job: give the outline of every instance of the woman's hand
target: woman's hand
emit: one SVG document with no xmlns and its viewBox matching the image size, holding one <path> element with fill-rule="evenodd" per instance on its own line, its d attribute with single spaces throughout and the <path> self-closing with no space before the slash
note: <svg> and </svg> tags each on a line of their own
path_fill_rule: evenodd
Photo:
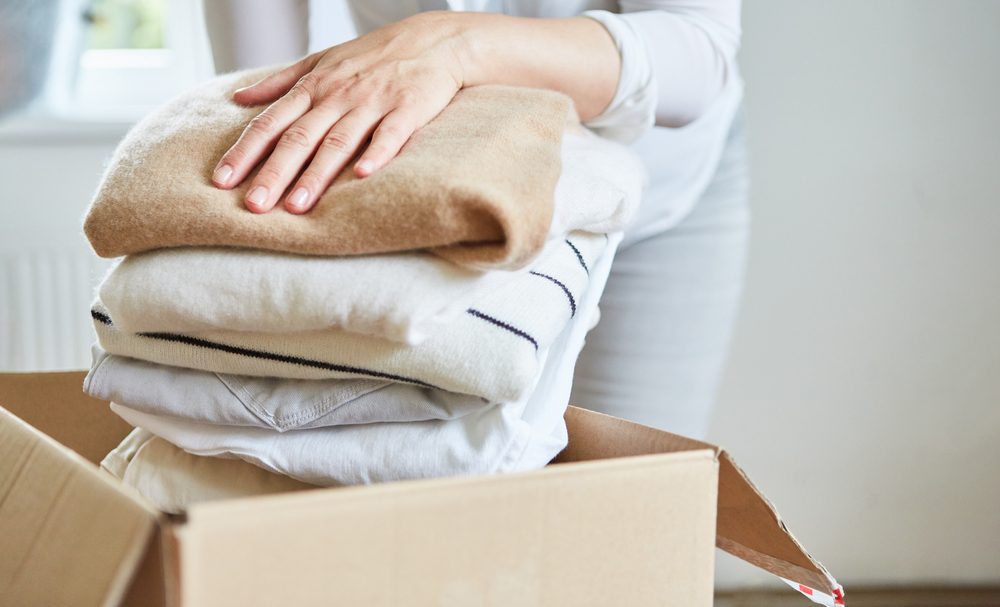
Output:
<svg viewBox="0 0 1000 607">
<path fill-rule="evenodd" d="M 446 13 L 423 13 L 379 29 L 367 35 L 307 57 L 293 65 L 235 93 L 234 100 L 244 106 L 275 102 L 252 120 L 236 144 L 221 159 L 212 179 L 219 188 L 228 189 L 238 185 L 261 160 L 267 158 L 248 190 L 246 205 L 252 212 L 263 213 L 273 208 L 298 174 L 306 167 L 285 200 L 285 208 L 292 213 L 308 212 L 336 176 L 371 136 L 371 143 L 353 168 L 358 177 L 368 176 L 393 158 L 414 131 L 429 122 L 444 108 L 463 85 L 462 67 L 456 47 L 460 43 Z"/>
<path fill-rule="evenodd" d="M 241 183 L 256 165 L 266 159 L 250 186 L 244 203 L 251 212 L 264 213 L 273 208 L 286 190 L 285 208 L 294 214 L 306 213 L 340 172 L 371 136 L 371 143 L 352 168 L 358 177 L 366 177 L 389 163 L 415 131 L 431 121 L 465 85 L 500 84 L 557 90 L 572 96 L 581 119 L 596 117 L 610 102 L 616 92 L 621 63 L 614 41 L 601 24 L 589 18 L 546 19 L 510 17 L 498 14 L 442 11 L 418 14 L 307 58 L 235 94 L 234 101 L 245 106 L 274 102 L 250 123 L 236 144 L 221 159 L 212 178 L 218 188 L 229 189 Z"/>
</svg>

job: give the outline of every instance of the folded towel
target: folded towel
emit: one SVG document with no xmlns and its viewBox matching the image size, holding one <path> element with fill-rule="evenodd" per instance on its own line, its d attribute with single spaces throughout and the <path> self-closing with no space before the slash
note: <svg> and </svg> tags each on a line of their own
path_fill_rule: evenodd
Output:
<svg viewBox="0 0 1000 607">
<path fill-rule="evenodd" d="M 552 219 L 554 190 L 560 171 L 560 141 L 573 104 L 567 96 L 552 91 L 496 86 L 464 88 L 433 121 L 415 133 L 394 160 L 372 176 L 358 180 L 350 170 L 343 171 L 309 213 L 295 216 L 279 208 L 258 216 L 245 209 L 243 201 L 254 172 L 239 187 L 226 191 L 215 188 L 210 179 L 217 162 L 264 106 L 244 108 L 232 102 L 232 92 L 279 69 L 272 67 L 217 77 L 174 99 L 136 125 L 117 148 L 84 221 L 84 230 L 98 256 L 113 257 L 159 248 L 189 245 L 249 247 L 316 255 L 363 254 L 429 248 L 456 263 L 474 267 L 512 269 L 524 266 L 543 247 Z"/>
<path fill-rule="evenodd" d="M 145 430 L 137 428 L 100 463 L 102 468 L 135 489 L 161 511 L 178 514 L 194 503 L 216 500 L 312 489 L 318 488 L 286 476 L 273 473 L 236 458 L 206 457 L 190 454 Z"/>
<path fill-rule="evenodd" d="M 441 331 L 417 346 L 408 346 L 383 339 L 336 329 L 283 333 L 244 331 L 208 331 L 193 333 L 126 333 L 118 330 L 99 300 L 91 311 L 101 347 L 109 353 L 169 365 L 229 374 L 308 379 L 347 378 L 371 378 L 403 382 L 483 397 L 492 402 L 518 401 L 528 390 L 539 369 L 539 353 L 546 351 L 569 320 L 576 315 L 578 303 L 590 280 L 590 268 L 607 248 L 608 236 L 576 231 L 537 263 L 536 269 L 525 273 L 482 300 Z"/>
<path fill-rule="evenodd" d="M 453 321 L 475 303 L 516 277 L 516 273 L 499 270 L 483 272 L 457 266 L 425 251 L 350 257 L 312 257 L 267 251 L 216 247 L 180 247 L 129 255 L 100 285 L 100 298 L 117 328 L 126 332 L 160 332 L 183 333 L 216 329 L 269 332 L 295 332 L 335 327 L 416 345 Z M 632 217 L 641 195 L 642 163 L 627 149 L 593 136 L 566 134 L 562 148 L 562 173 L 556 188 L 553 227 L 562 236 L 546 244 L 546 250 L 560 246 L 570 226 L 597 232 L 621 231 Z"/>
<path fill-rule="evenodd" d="M 108 354 L 95 345 L 93 365 L 84 382 L 84 391 L 96 398 L 124 404 L 130 408 L 147 414 L 187 420 L 200 423 L 263 428 L 278 431 L 382 422 L 407 422 L 454 419 L 489 406 L 489 402 L 479 397 L 395 382 L 367 379 L 300 380 L 221 374 L 159 364 Z"/>
</svg>

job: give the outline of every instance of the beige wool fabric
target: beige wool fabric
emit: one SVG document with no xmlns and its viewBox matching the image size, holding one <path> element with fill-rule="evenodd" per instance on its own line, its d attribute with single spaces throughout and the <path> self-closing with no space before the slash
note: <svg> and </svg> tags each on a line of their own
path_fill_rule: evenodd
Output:
<svg viewBox="0 0 1000 607">
<path fill-rule="evenodd" d="M 475 268 L 516 269 L 524 266 L 544 245 L 553 214 L 553 194 L 560 172 L 560 143 L 572 103 L 567 96 L 550 91 L 498 86 L 464 88 L 433 121 L 415 133 L 394 160 L 372 176 L 358 180 L 350 169 L 343 171 L 312 210 L 302 216 L 288 213 L 280 205 L 262 215 L 249 212 L 242 203 L 256 169 L 236 189 L 218 190 L 211 182 L 214 167 L 264 105 L 246 109 L 232 102 L 232 93 L 279 69 L 274 67 L 217 77 L 171 101 L 135 126 L 116 151 L 85 217 L 84 230 L 98 256 L 113 257 L 165 247 L 190 246 L 237 246 L 315 255 L 355 255 L 428 248 L 451 261 Z"/>
</svg>

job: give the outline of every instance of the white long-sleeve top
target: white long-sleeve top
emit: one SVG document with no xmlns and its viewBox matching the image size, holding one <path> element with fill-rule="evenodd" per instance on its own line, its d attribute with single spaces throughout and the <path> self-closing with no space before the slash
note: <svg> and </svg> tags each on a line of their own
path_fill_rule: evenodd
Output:
<svg viewBox="0 0 1000 607">
<path fill-rule="evenodd" d="M 670 127 L 684 126 L 703 114 L 722 91 L 733 68 L 740 41 L 740 0 L 350 0 L 349 5 L 358 33 L 363 34 L 421 11 L 440 9 L 497 12 L 514 16 L 551 18 L 584 15 L 601 21 L 614 38 L 624 62 L 617 95 L 603 114 L 589 124 L 603 135 L 630 143 L 654 124 Z"/>
<path fill-rule="evenodd" d="M 714 173 L 742 97 L 742 84 L 735 59 L 740 43 L 740 0 L 348 0 L 351 16 L 359 35 L 425 10 L 462 10 L 485 11 L 525 17 L 556 18 L 584 15 L 602 22 L 614 38 L 623 62 L 617 93 L 608 108 L 599 116 L 585 123 L 601 136 L 632 145 L 645 162 L 651 181 L 633 228 L 627 231 L 623 246 L 670 228 L 683 219 L 695 204 Z"/>
</svg>

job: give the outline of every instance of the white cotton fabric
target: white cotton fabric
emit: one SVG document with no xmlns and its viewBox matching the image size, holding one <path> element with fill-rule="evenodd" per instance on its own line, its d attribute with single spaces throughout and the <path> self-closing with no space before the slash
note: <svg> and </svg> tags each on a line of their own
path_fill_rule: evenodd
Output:
<svg viewBox="0 0 1000 607">
<path fill-rule="evenodd" d="M 706 112 L 689 124 L 676 128 L 653 128 L 632 145 L 631 149 L 646 159 L 656 158 L 656 162 L 646 162 L 650 178 L 649 187 L 644 193 L 644 200 L 626 234 L 622 246 L 627 247 L 646 238 L 665 232 L 680 223 L 688 215 L 705 192 L 716 173 L 728 140 L 729 133 L 742 100 L 743 84 L 738 75 L 734 75 Z"/>
<path fill-rule="evenodd" d="M 622 56 L 622 71 L 614 99 L 601 115 L 583 124 L 605 138 L 629 143 L 648 169 L 651 183 L 623 244 L 623 248 L 677 226 L 691 211 L 716 171 L 731 126 L 742 101 L 743 85 L 736 58 L 741 39 L 741 0 L 470 0 L 460 3 L 437 0 L 406 2 L 399 0 L 349 0 L 351 15 L 359 35 L 425 10 L 477 10 L 521 17 L 558 18 L 586 15 L 605 24 Z"/>
<path fill-rule="evenodd" d="M 128 333 L 151 332 L 188 333 L 215 329 L 283 333 L 336 328 L 416 345 L 448 326 L 475 304 L 533 268 L 517 272 L 497 271 L 482 272 L 460 267 L 427 252 L 326 258 L 245 249 L 193 247 L 157 250 L 129 256 L 110 272 L 99 288 L 99 297 L 117 328 Z M 646 178 L 641 161 L 632 151 L 588 133 L 565 135 L 562 150 L 563 171 L 555 190 L 555 209 L 550 240 L 537 261 L 550 257 L 552 250 L 564 246 L 565 234 L 577 229 L 600 233 L 623 231 L 636 212 Z"/>
<path fill-rule="evenodd" d="M 585 11 L 583 15 L 598 21 L 608 30 L 615 42 L 621 57 L 621 72 L 615 97 L 601 115 L 586 122 L 587 127 L 603 137 L 627 144 L 634 142 L 654 125 L 657 102 L 656 76 L 645 40 L 634 28 L 631 22 L 608 11 Z"/>
<path fill-rule="evenodd" d="M 113 402 L 112 410 L 132 425 L 144 428 L 193 454 L 208 456 L 234 456 L 276 473 L 287 475 L 304 482 L 324 486 L 353 485 L 421 478 L 510 472 L 541 467 L 558 452 L 557 447 L 545 461 L 526 461 L 522 458 L 532 434 L 531 428 L 521 419 L 518 407 L 495 405 L 455 420 L 354 425 L 295 430 L 280 433 L 260 428 L 223 426 L 149 415 Z"/>
<path fill-rule="evenodd" d="M 181 514 L 192 504 L 208 501 L 305 490 L 318 488 L 287 476 L 274 473 L 235 458 L 205 457 L 191 454 L 141 428 L 136 428 L 119 446 L 108 454 L 101 463 L 101 468 L 136 490 L 162 512 Z"/>
<path fill-rule="evenodd" d="M 108 354 L 95 345 L 93 365 L 84 382 L 84 391 L 95 398 L 126 404 L 129 408 L 152 415 L 182 419 L 200 423 L 263 428 L 280 432 L 311 428 L 384 422 L 407 422 L 454 419 L 489 406 L 489 402 L 479 397 L 401 383 L 367 379 L 298 380 L 222 374 L 164 365 Z"/>
<path fill-rule="evenodd" d="M 117 478 L 122 479 L 127 468 L 143 445 L 156 435 L 141 428 L 135 428 L 127 437 L 100 462 L 100 467 Z"/>
<path fill-rule="evenodd" d="M 630 149 L 582 129 L 564 134 L 561 152 L 562 171 L 554 192 L 554 211 L 549 233 L 549 240 L 561 240 L 567 234 L 577 230 L 604 234 L 623 231 L 631 225 L 641 202 L 644 189 L 648 186 L 649 178 L 644 164 L 637 154 Z"/>
<path fill-rule="evenodd" d="M 738 309 L 746 257 L 749 224 L 747 147 L 741 119 L 735 124 L 716 174 L 692 211 L 677 227 L 618 250 L 601 303 L 602 321 L 590 335 L 578 361 L 572 401 L 574 405 L 701 440 L 708 428 Z"/>
<path fill-rule="evenodd" d="M 578 302 L 590 279 L 589 270 L 607 246 L 609 236 L 575 231 L 534 268 L 490 295 L 432 337 L 415 347 L 338 329 L 281 333 L 221 330 L 179 334 L 150 333 L 134 334 L 117 330 L 100 300 L 93 305 L 92 314 L 101 347 L 109 353 L 174 366 L 231 374 L 304 379 L 370 378 L 404 382 L 479 396 L 494 402 L 515 402 L 528 393 L 540 366 L 539 355 L 547 350 L 569 320 L 577 314 Z"/>
<path fill-rule="evenodd" d="M 129 423 L 142 428 L 195 455 L 234 457 L 307 483 L 324 486 L 364 484 L 408 479 L 523 471 L 543 467 L 564 448 L 568 440 L 563 416 L 570 396 L 574 366 L 607 278 L 620 234 L 614 234 L 605 252 L 590 266 L 591 280 L 578 302 L 578 312 L 553 343 L 552 351 L 542 357 L 543 366 L 526 395 L 515 402 L 495 404 L 453 420 L 398 423 L 382 423 L 316 428 L 278 432 L 268 429 L 206 424 L 147 414 L 115 402 L 111 408 Z"/>
<path fill-rule="evenodd" d="M 622 71 L 614 100 L 601 116 L 585 124 L 608 138 L 628 143 L 635 140 L 653 125 L 654 116 L 658 125 L 672 127 L 682 126 L 699 117 L 713 102 L 715 97 L 735 74 L 736 55 L 740 42 L 740 0 L 348 0 L 352 19 L 358 34 L 365 34 L 385 25 L 427 10 L 448 10 L 490 12 L 522 17 L 561 18 L 585 15 L 601 22 L 609 31 L 622 57 Z M 327 23 L 311 23 L 310 29 L 322 31 Z M 311 43 L 310 52 L 324 50 Z M 649 164 L 655 164 L 655 157 L 647 157 Z"/>
</svg>

